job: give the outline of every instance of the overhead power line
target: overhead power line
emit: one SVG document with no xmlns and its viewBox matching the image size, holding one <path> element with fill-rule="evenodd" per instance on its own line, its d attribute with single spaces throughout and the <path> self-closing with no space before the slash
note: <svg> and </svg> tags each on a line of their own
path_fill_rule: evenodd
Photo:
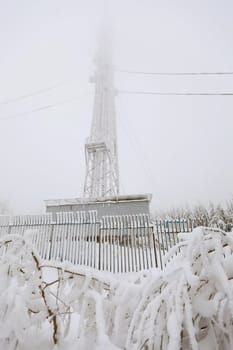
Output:
<svg viewBox="0 0 233 350">
<path fill-rule="evenodd" d="M 122 90 L 118 90 L 116 91 L 120 94 L 142 95 L 147 95 L 168 96 L 233 96 L 233 92 L 219 92 L 215 93 L 203 92 L 199 93 L 187 92 L 166 92 L 144 91 Z M 6 117 L 0 118 L 0 121 L 12 119 L 26 116 L 27 115 L 35 113 L 43 110 L 50 109 L 56 107 L 60 105 L 66 104 L 80 99 L 82 97 L 78 96 L 80 97 L 75 97 L 61 102 L 50 104 L 32 109 L 28 111 L 23 112 L 10 115 Z"/>
<path fill-rule="evenodd" d="M 117 92 L 120 94 L 126 94 L 145 95 L 150 95 L 169 96 L 233 96 L 233 92 L 196 92 L 198 93 L 192 92 L 168 92 L 144 91 L 140 91 L 122 90 L 118 90 Z"/>
<path fill-rule="evenodd" d="M 0 121 L 12 119 L 23 117 L 27 115 L 28 115 L 44 110 L 49 109 L 65 104 L 78 100 L 80 100 L 81 97 L 79 96 L 80 97 L 75 97 L 71 99 L 56 103 L 50 104 L 43 106 L 32 109 L 28 111 L 23 112 L 10 115 L 6 117 L 0 118 Z"/>
<path fill-rule="evenodd" d="M 33 96 L 40 95 L 46 92 L 56 89 L 61 86 L 67 83 L 67 81 L 63 81 L 49 87 L 43 88 L 27 94 L 21 95 L 17 97 L 4 100 L 5 101 L 0 101 L 0 105 L 5 105 L 16 102 L 20 100 L 22 100 Z"/>
<path fill-rule="evenodd" d="M 168 76 L 208 76 L 233 75 L 233 71 L 229 71 L 209 72 L 159 72 L 139 71 L 129 70 L 119 69 L 115 66 L 115 71 L 117 72 L 131 74 L 147 75 Z M 47 92 L 58 88 L 59 87 L 64 85 L 69 82 L 69 80 L 66 80 L 59 82 L 51 86 L 40 89 L 27 94 L 22 95 L 12 98 L 7 99 L 2 101 L 0 101 L 0 105 L 6 105 L 12 103 L 29 98 L 34 96 L 43 94 Z"/>
<path fill-rule="evenodd" d="M 233 71 L 229 71 L 207 72 L 156 72 L 142 71 L 138 71 L 130 70 L 118 69 L 116 66 L 115 70 L 116 72 L 123 73 L 131 74 L 146 75 L 168 76 L 218 76 L 229 75 L 233 75 Z"/>
</svg>

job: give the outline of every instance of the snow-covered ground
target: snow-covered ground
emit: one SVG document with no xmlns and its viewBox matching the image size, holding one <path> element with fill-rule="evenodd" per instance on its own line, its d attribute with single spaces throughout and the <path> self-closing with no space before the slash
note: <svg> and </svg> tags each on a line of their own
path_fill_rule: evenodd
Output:
<svg viewBox="0 0 233 350">
<path fill-rule="evenodd" d="M 219 350 L 233 349 L 233 235 L 217 229 L 198 228 L 192 233 L 180 235 L 180 243 L 171 249 L 165 258 L 166 266 L 163 271 L 153 269 L 130 274 L 112 274 L 65 263 L 41 260 L 30 241 L 30 237 L 18 235 L 4 236 L 0 241 L 0 274 L 1 278 L 0 289 L 0 349 L 37 350 L 76 350 L 147 349 L 178 350 L 182 349 Z"/>
</svg>

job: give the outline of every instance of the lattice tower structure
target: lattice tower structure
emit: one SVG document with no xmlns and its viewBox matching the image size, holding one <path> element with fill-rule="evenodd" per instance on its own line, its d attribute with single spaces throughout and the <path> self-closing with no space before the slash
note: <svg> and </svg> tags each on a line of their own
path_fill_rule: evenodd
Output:
<svg viewBox="0 0 233 350">
<path fill-rule="evenodd" d="M 112 53 L 111 46 L 105 42 L 100 45 L 100 46 L 95 58 L 96 68 L 96 72 L 91 81 L 95 83 L 95 92 L 93 114 L 90 137 L 87 140 L 85 145 L 86 165 L 86 172 L 84 190 L 84 197 L 95 198 L 113 196 L 117 196 L 119 193 L 119 173 L 118 162 L 117 143 L 116 120 L 115 101 L 116 91 L 114 87 L 113 78 Z"/>
</svg>

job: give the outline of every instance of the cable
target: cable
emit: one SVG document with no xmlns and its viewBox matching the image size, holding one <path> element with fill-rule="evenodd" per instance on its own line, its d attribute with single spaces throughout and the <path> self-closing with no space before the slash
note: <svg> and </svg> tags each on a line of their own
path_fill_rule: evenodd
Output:
<svg viewBox="0 0 233 350">
<path fill-rule="evenodd" d="M 25 117 L 23 116 L 33 113 L 39 112 L 39 111 L 48 109 L 53 108 L 57 106 L 72 102 L 80 99 L 80 95 L 79 97 L 75 97 L 71 99 L 63 101 L 59 103 L 50 104 L 48 105 L 36 108 L 29 111 L 24 111 L 26 112 L 19 113 L 2 118 L 0 118 L 0 121 L 6 120 L 13 119 L 21 117 Z"/>
<path fill-rule="evenodd" d="M 119 69 L 116 67 L 115 66 L 115 71 L 121 73 L 133 74 L 148 75 L 167 76 L 212 76 L 229 75 L 233 75 L 233 71 L 223 72 L 222 71 L 218 72 L 151 72 L 141 71 L 125 70 Z"/>
<path fill-rule="evenodd" d="M 8 99 L 4 101 L 0 101 L 0 105 L 5 105 L 16 102 L 20 100 L 21 100 L 34 96 L 42 94 L 46 92 L 57 88 L 62 85 L 63 85 L 69 81 L 63 81 L 49 87 L 38 90 L 31 93 L 30 93 L 23 95 L 10 99 Z"/>
<path fill-rule="evenodd" d="M 144 91 L 140 91 L 122 90 L 118 90 L 116 91 L 120 94 L 127 94 L 146 95 L 150 95 L 169 96 L 233 96 L 233 92 L 219 92 L 215 93 L 203 92 L 199 93 L 187 92 L 182 93 L 178 92 L 162 92 Z"/>
<path fill-rule="evenodd" d="M 154 72 L 136 71 L 117 69 L 119 68 L 115 67 L 115 71 L 117 72 L 131 74 L 149 75 L 166 76 L 199 76 L 208 75 L 206 76 L 215 75 L 233 75 L 233 72 L 229 71 L 230 72 Z M 45 88 L 23 95 L 14 98 L 8 99 L 4 101 L 0 101 L 0 105 L 6 105 L 12 103 L 34 96 L 39 95 L 57 88 L 67 83 L 68 81 L 69 80 L 65 80 L 49 87 Z"/>
<path fill-rule="evenodd" d="M 161 72 L 163 73 L 155 72 L 140 72 L 134 71 L 120 70 L 116 69 L 116 71 L 123 73 L 135 74 L 154 75 L 162 75 L 166 76 L 171 75 L 233 75 L 233 72 L 196 72 L 198 73 L 190 72 L 187 73 L 183 72 L 173 72 L 169 73 Z M 45 88 L 23 95 L 10 99 L 8 99 L 4 101 L 0 101 L 0 105 L 5 105 L 19 101 L 33 96 L 36 96 L 55 89 L 67 83 L 68 81 L 69 80 L 65 80 L 49 87 Z M 188 95 L 226 95 L 224 96 L 232 95 L 233 93 L 172 93 L 150 92 L 146 92 L 126 91 L 117 91 L 121 93 L 136 94 L 143 94 L 164 95 L 183 95 L 181 96 Z"/>
<path fill-rule="evenodd" d="M 135 159 L 138 160 L 138 156 L 140 157 L 142 165 L 144 166 L 140 167 L 143 169 L 145 176 L 149 182 L 149 183 L 153 183 L 153 175 L 150 166 L 150 162 L 147 158 L 147 155 L 143 153 L 141 145 L 140 144 L 138 148 L 136 145 L 140 141 L 135 142 L 135 139 L 133 138 L 133 134 L 131 131 L 130 133 L 126 123 L 124 122 L 126 121 L 119 116 L 118 117 L 119 125 L 122 129 L 124 132 L 126 136 L 126 138 L 132 149 L 133 150 L 135 155 Z M 160 194 L 159 196 L 157 192 L 156 195 L 159 199 L 160 198 Z M 141 154 L 141 158 L 140 156 Z"/>
</svg>

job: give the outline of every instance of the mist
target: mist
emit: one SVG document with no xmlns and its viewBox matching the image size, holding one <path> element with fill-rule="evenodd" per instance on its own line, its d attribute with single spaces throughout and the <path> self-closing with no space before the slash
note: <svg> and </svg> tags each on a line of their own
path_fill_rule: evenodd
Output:
<svg viewBox="0 0 233 350">
<path fill-rule="evenodd" d="M 150 72 L 232 72 L 233 52 L 232 44 L 233 24 L 233 5 L 231 1 L 107 1 L 77 1 L 43 0 L 39 2 L 26 0 L 0 1 L 0 157 L 1 170 L 0 179 L 0 201 L 7 201 L 15 213 L 41 213 L 44 209 L 43 199 L 82 197 L 85 172 L 84 143 L 90 132 L 95 87 L 88 80 L 95 71 L 94 58 L 98 43 L 98 33 L 103 24 L 110 27 L 113 34 L 113 57 L 115 69 L 116 105 L 121 194 L 153 193 L 152 210 L 211 202 L 222 203 L 232 197 L 233 189 L 232 181 L 233 175 L 232 154 L 233 146 L 232 129 L 233 96 L 165 96 L 124 93 L 128 91 L 149 92 L 233 92 L 233 75 L 201 76 L 162 76 L 150 74 L 133 74 L 119 71 Z"/>
</svg>

